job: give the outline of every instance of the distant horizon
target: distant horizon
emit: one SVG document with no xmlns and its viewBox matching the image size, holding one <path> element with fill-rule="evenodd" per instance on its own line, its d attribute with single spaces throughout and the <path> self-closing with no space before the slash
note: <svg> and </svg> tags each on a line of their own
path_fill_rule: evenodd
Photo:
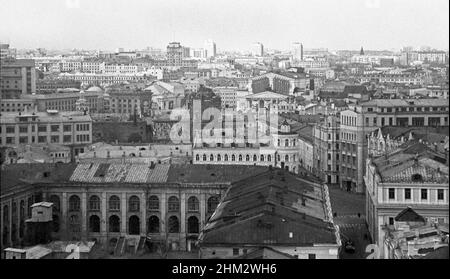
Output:
<svg viewBox="0 0 450 279">
<path fill-rule="evenodd" d="M 187 47 L 202 48 L 205 41 L 211 39 L 215 42 L 219 51 L 249 51 L 253 42 L 260 41 L 266 49 L 285 51 L 290 51 L 294 42 L 301 42 L 306 49 L 323 48 L 330 50 L 358 50 L 362 47 L 368 51 L 398 51 L 407 45 L 416 48 L 427 45 L 433 49 L 449 51 L 449 0 L 316 0 L 312 1 L 296 0 L 246 0 L 238 3 L 233 0 L 150 0 L 94 0 L 41 0 L 37 1 L 17 0 L 4 0 L 1 5 L 0 16 L 4 22 L 13 24 L 0 24 L 0 40 L 17 49 L 29 49 L 44 48 L 48 50 L 69 50 L 76 49 L 113 51 L 118 48 L 131 49 L 143 49 L 150 47 L 164 50 L 169 42 L 176 41 Z"/>
</svg>

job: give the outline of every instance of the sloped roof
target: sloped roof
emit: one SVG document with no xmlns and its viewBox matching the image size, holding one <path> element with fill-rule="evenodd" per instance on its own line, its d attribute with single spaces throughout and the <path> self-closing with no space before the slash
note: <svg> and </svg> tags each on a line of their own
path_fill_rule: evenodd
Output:
<svg viewBox="0 0 450 279">
<path fill-rule="evenodd" d="M 421 222 L 425 223 L 426 222 L 424 218 L 413 210 L 411 207 L 408 207 L 403 210 L 395 217 L 395 221 L 406 222 Z"/>
<path fill-rule="evenodd" d="M 249 95 L 244 98 L 249 99 L 263 99 L 267 98 L 274 99 L 286 99 L 290 97 L 287 95 L 282 94 L 274 92 L 269 91 L 265 91 L 263 92 L 257 93 Z"/>
<path fill-rule="evenodd" d="M 337 243 L 334 227 L 328 219 L 326 203 L 322 194 L 322 186 L 313 182 L 299 178 L 281 170 L 270 170 L 264 173 L 247 178 L 232 184 L 202 232 L 199 243 L 206 245 L 230 245 L 234 244 L 241 245 L 262 245 L 266 244 L 277 245 L 291 245 L 300 246 L 320 243 L 333 244 Z"/>
</svg>

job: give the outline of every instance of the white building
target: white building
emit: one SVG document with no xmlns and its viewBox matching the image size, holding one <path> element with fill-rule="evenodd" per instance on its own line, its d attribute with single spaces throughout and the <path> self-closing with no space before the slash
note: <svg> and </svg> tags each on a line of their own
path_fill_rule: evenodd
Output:
<svg viewBox="0 0 450 279">
<path fill-rule="evenodd" d="M 260 57 L 264 56 L 264 48 L 263 44 L 259 42 L 256 42 L 252 44 L 251 52 L 252 56 L 255 56 Z"/>
<path fill-rule="evenodd" d="M 209 39 L 205 41 L 204 48 L 206 52 L 206 57 L 208 58 L 215 57 L 217 53 L 216 52 L 216 44 L 213 40 Z"/>
</svg>

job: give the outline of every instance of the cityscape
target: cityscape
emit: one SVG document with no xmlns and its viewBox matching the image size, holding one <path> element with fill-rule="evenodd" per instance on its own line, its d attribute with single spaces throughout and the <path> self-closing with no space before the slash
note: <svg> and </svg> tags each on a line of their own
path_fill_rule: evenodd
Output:
<svg viewBox="0 0 450 279">
<path fill-rule="evenodd" d="M 5 22 L 11 22 L 25 6 L 31 5 L 23 18 L 0 27 L 0 69 L 1 259 L 443 259 L 449 258 L 449 3 L 445 0 L 407 0 L 410 9 L 403 10 L 404 0 L 396 0 L 244 1 L 239 9 L 234 1 L 98 1 L 76 0 L 6 1 L 0 13 Z M 430 14 L 421 14 L 425 6 Z"/>
</svg>

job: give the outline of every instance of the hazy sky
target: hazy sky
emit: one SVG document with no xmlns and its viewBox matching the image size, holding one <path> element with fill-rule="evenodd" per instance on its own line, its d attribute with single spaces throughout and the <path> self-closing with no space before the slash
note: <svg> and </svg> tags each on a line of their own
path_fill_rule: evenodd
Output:
<svg viewBox="0 0 450 279">
<path fill-rule="evenodd" d="M 194 47 L 202 47 L 205 40 L 210 38 L 215 41 L 219 49 L 234 49 L 247 50 L 254 41 L 261 41 L 266 48 L 289 49 L 293 41 L 303 42 L 305 48 L 326 47 L 330 49 L 359 49 L 362 45 L 366 49 L 392 49 L 410 45 L 416 47 L 426 45 L 436 48 L 448 49 L 449 41 L 449 0 L 236 0 L 0 0 L 0 41 L 6 41 L 16 48 L 32 48 L 43 47 L 49 49 L 76 48 L 113 50 L 119 47 L 135 49 L 149 46 L 164 48 L 169 41 L 179 41 L 184 45 Z"/>
</svg>

